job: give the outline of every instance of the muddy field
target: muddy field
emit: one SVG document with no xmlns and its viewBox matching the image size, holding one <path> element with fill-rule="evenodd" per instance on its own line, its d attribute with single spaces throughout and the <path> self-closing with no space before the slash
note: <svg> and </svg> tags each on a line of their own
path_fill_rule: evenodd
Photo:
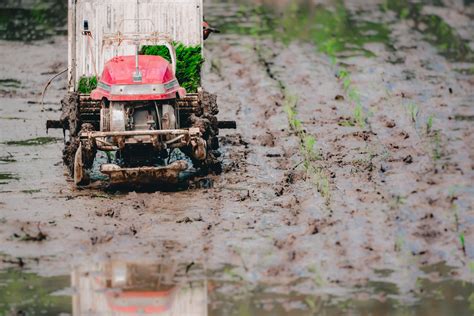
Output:
<svg viewBox="0 0 474 316">
<path fill-rule="evenodd" d="M 204 88 L 218 95 L 221 120 L 237 120 L 238 130 L 221 132 L 220 139 L 224 173 L 191 181 L 189 189 L 172 192 L 128 192 L 104 190 L 100 185 L 76 190 L 61 162 L 63 132 L 45 130 L 45 120 L 59 118 L 59 101 L 66 91 L 66 78 L 54 82 L 40 105 L 42 88 L 51 76 L 67 67 L 67 44 L 62 28 L 36 41 L 0 40 L 0 250 L 2 258 L 0 277 L 0 315 L 19 312 L 71 313 L 71 296 L 79 290 L 68 285 L 71 269 L 93 269 L 94 263 L 115 260 L 203 266 L 198 276 L 207 282 L 209 315 L 312 315 L 317 314 L 472 315 L 474 308 L 474 6 L 466 1 L 434 1 L 416 5 L 401 1 L 346 1 L 302 3 L 277 0 L 241 5 L 230 2 L 206 2 L 206 19 L 223 30 L 205 42 Z"/>
</svg>

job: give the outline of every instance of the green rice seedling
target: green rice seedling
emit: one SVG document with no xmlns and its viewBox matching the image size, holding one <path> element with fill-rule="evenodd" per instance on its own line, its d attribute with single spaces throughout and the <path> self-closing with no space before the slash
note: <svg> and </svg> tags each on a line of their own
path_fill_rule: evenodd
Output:
<svg viewBox="0 0 474 316">
<path fill-rule="evenodd" d="M 429 134 L 431 132 L 433 125 L 433 119 L 434 121 L 433 115 L 431 115 L 427 118 L 426 127 L 426 132 Z"/>
<path fill-rule="evenodd" d="M 305 134 L 303 140 L 303 144 L 304 150 L 308 159 L 313 160 L 319 160 L 320 158 L 318 153 L 316 152 L 315 151 L 316 140 L 314 136 Z"/>
<path fill-rule="evenodd" d="M 362 128 L 365 128 L 365 119 L 362 106 L 360 103 L 357 103 L 354 109 L 354 114 L 353 112 L 355 122 Z"/>
<path fill-rule="evenodd" d="M 344 79 L 349 76 L 349 72 L 345 69 L 342 69 L 338 71 L 338 78 L 340 79 Z"/>
<path fill-rule="evenodd" d="M 338 77 L 343 83 L 343 87 L 346 92 L 349 88 L 351 84 L 351 81 L 350 74 L 346 69 L 342 68 L 342 69 L 338 71 Z"/>
<path fill-rule="evenodd" d="M 360 98 L 360 94 L 358 90 L 353 87 L 351 87 L 348 92 L 348 95 L 349 99 L 355 103 L 359 103 L 361 102 Z"/>
<path fill-rule="evenodd" d="M 339 124 L 342 126 L 354 126 L 356 123 L 360 128 L 365 128 L 366 119 L 361 102 L 360 93 L 356 88 L 352 86 L 352 81 L 350 77 L 350 73 L 345 69 L 341 69 L 338 73 L 339 79 L 343 80 L 343 89 L 347 92 L 349 100 L 355 103 L 353 114 L 353 118 L 354 118 L 353 122 L 349 121 L 344 121 Z"/>
<path fill-rule="evenodd" d="M 461 233 L 460 233 L 459 237 L 463 253 L 466 254 L 465 241 L 465 237 L 463 232 Z"/>
<path fill-rule="evenodd" d="M 453 211 L 454 222 L 456 231 L 460 230 L 459 229 L 459 213 L 458 208 L 456 204 L 453 204 L 451 207 L 451 208 Z"/>
<path fill-rule="evenodd" d="M 341 121 L 337 124 L 340 126 L 348 127 L 352 127 L 356 125 L 355 124 L 352 120 L 344 120 L 342 121 Z"/>
<path fill-rule="evenodd" d="M 472 311 L 474 311 L 474 293 L 471 293 L 468 299 L 469 303 L 469 309 Z"/>
<path fill-rule="evenodd" d="M 89 94 L 93 91 L 92 90 L 96 89 L 97 85 L 97 78 L 96 76 L 86 77 L 88 76 L 84 76 L 79 79 L 78 87 L 77 91 L 82 94 Z"/>
<path fill-rule="evenodd" d="M 318 169 L 316 174 L 318 178 L 317 179 L 317 184 L 316 182 L 319 191 L 324 198 L 326 198 L 326 202 L 327 204 L 330 197 L 330 185 L 328 177 L 324 174 L 322 169 Z"/>
<path fill-rule="evenodd" d="M 405 242 L 402 236 L 398 236 L 395 242 L 394 248 L 396 252 L 398 252 L 402 251 L 402 250 L 404 246 Z"/>
<path fill-rule="evenodd" d="M 296 107 L 297 101 L 297 96 L 285 94 L 284 109 L 287 115 L 290 127 L 299 139 L 301 144 L 300 151 L 304 159 L 302 163 L 308 177 L 310 177 L 317 189 L 326 200 L 326 204 L 329 204 L 330 198 L 330 187 L 329 180 L 325 174 L 323 168 L 318 166 L 314 166 L 313 164 L 316 160 L 320 160 L 321 158 L 320 154 L 315 150 L 316 140 L 314 136 L 307 134 L 303 128 L 303 124 L 297 117 Z"/>
<path fill-rule="evenodd" d="M 474 261 L 470 261 L 469 264 L 469 269 L 472 274 L 474 274 Z"/>
<path fill-rule="evenodd" d="M 319 310 L 319 304 L 316 303 L 316 299 L 313 297 L 306 297 L 304 300 L 305 304 L 306 304 L 310 311 L 315 312 Z"/>
<path fill-rule="evenodd" d="M 211 62 L 211 70 L 220 76 L 222 76 L 222 63 L 220 59 L 212 59 Z"/>
<path fill-rule="evenodd" d="M 191 93 L 196 92 L 201 82 L 201 67 L 204 61 L 201 52 L 201 45 L 191 46 L 187 46 L 181 43 L 172 43 L 175 47 L 177 60 L 176 71 L 176 77 L 182 87 L 186 89 L 187 92 Z M 157 55 L 162 57 L 171 62 L 169 51 L 165 46 L 159 45 L 153 46 L 144 46 L 141 51 L 141 54 L 146 55 Z"/>
<path fill-rule="evenodd" d="M 42 191 L 39 189 L 29 189 L 27 190 L 21 190 L 22 193 L 31 194 L 38 193 Z"/>
<path fill-rule="evenodd" d="M 418 106 L 414 103 L 409 103 L 406 107 L 408 111 L 410 117 L 413 123 L 416 123 L 418 114 L 419 114 L 419 110 Z"/>
<path fill-rule="evenodd" d="M 433 158 L 436 162 L 436 160 L 440 160 L 442 155 L 441 154 L 441 136 L 439 131 L 435 131 L 432 140 L 433 138 Z"/>
<path fill-rule="evenodd" d="M 351 78 L 348 76 L 349 77 L 345 77 L 343 80 L 343 87 L 345 91 L 349 91 L 348 90 L 351 85 Z"/>
<path fill-rule="evenodd" d="M 313 274 L 313 278 L 314 282 L 317 286 L 324 286 L 325 284 L 326 283 L 321 274 L 320 271 L 316 265 L 313 265 L 308 268 L 308 272 L 312 274 Z"/>
<path fill-rule="evenodd" d="M 403 8 L 400 12 L 400 19 L 404 20 L 408 18 L 410 13 L 410 12 L 409 8 Z"/>
</svg>

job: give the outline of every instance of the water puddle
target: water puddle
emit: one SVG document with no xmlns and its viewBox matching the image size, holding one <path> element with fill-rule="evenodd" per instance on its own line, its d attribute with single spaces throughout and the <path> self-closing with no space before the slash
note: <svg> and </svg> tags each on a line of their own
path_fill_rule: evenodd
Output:
<svg viewBox="0 0 474 316">
<path fill-rule="evenodd" d="M 57 292 L 69 286 L 69 276 L 40 277 L 36 274 L 24 271 L 18 268 L 10 268 L 0 271 L 0 315 L 58 315 L 63 312 L 67 312 L 71 310 L 71 296 L 61 295 Z"/>
<path fill-rule="evenodd" d="M 18 180 L 20 179 L 18 175 L 16 173 L 4 172 L 0 172 L 0 185 L 3 185 L 8 183 L 12 180 Z"/>
<path fill-rule="evenodd" d="M 474 121 L 474 115 L 456 115 L 455 114 L 454 119 L 457 121 Z"/>
<path fill-rule="evenodd" d="M 423 34 L 425 40 L 437 48 L 440 54 L 452 61 L 465 62 L 474 62 L 474 52 L 470 47 L 468 42 L 460 37 L 454 29 L 440 17 L 436 15 L 422 13 L 424 3 L 413 3 L 407 0 L 387 0 L 384 7 L 395 12 L 399 18 L 403 20 L 410 19 L 414 21 L 414 29 Z"/>
<path fill-rule="evenodd" d="M 124 313 L 131 315 L 149 314 L 154 315 L 287 315 L 293 316 L 322 314 L 327 315 L 345 314 L 364 315 L 368 314 L 379 315 L 399 314 L 428 315 L 440 314 L 465 315 L 474 313 L 474 284 L 450 279 L 451 269 L 442 264 L 425 268 L 425 276 L 417 280 L 416 290 L 401 295 L 398 288 L 395 284 L 382 280 L 369 282 L 366 286 L 353 290 L 351 294 L 343 296 L 325 294 L 317 295 L 308 295 L 296 293 L 289 293 L 279 287 L 245 282 L 239 277 L 229 274 L 227 268 L 220 271 L 207 271 L 201 264 L 189 263 L 109 260 L 107 261 L 92 261 L 74 268 L 70 276 L 44 277 L 15 268 L 9 268 L 0 272 L 0 313 L 22 312 L 31 315 L 68 313 L 74 315 L 108 315 Z M 382 275 L 390 276 L 390 270 Z"/>
<path fill-rule="evenodd" d="M 0 79 L 0 88 L 21 88 L 21 81 L 14 79 Z"/>
<path fill-rule="evenodd" d="M 364 47 L 369 43 L 382 43 L 390 48 L 390 32 L 386 25 L 370 21 L 358 20 L 347 10 L 342 1 L 333 1 L 333 6 L 327 7 L 316 5 L 310 1 L 296 1 L 286 5 L 276 6 L 273 2 L 268 3 L 264 1 L 263 5 L 241 4 L 220 4 L 215 13 L 213 6 L 210 10 L 215 18 L 210 22 L 225 33 L 231 33 L 256 36 L 268 36 L 287 44 L 294 41 L 302 41 L 314 43 L 319 50 L 331 56 L 336 55 L 357 55 L 374 56 L 373 52 Z M 220 12 L 224 6 L 227 13 Z"/>
<path fill-rule="evenodd" d="M 51 137 L 38 137 L 36 138 L 29 139 L 23 140 L 17 140 L 7 141 L 2 144 L 13 146 L 34 146 L 45 145 L 53 143 L 57 143 L 63 139 Z"/>
<path fill-rule="evenodd" d="M 9 152 L 8 155 L 0 156 L 0 164 L 5 164 L 12 163 L 16 162 L 16 160 L 13 155 L 12 156 Z"/>
<path fill-rule="evenodd" d="M 26 41 L 40 40 L 55 35 L 61 34 L 66 35 L 67 15 L 67 1 L 57 0 L 39 0 L 26 2 L 19 5 L 17 1 L 10 1 L 0 4 L 0 40 Z"/>
<path fill-rule="evenodd" d="M 84 315 L 88 314 L 101 315 L 110 315 L 116 313 L 127 313 L 133 315 L 143 314 L 162 315 L 207 315 L 207 283 L 200 268 L 192 264 L 180 264 L 168 263 L 160 264 L 141 262 L 108 261 L 104 263 L 76 268 L 72 273 L 71 282 L 75 292 L 74 298 L 73 315 Z"/>
</svg>

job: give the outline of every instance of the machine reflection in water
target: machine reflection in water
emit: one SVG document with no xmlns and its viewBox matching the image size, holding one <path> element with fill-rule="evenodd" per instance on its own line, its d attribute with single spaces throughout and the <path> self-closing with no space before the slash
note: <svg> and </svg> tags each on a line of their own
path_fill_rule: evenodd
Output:
<svg viewBox="0 0 474 316">
<path fill-rule="evenodd" d="M 95 263 L 88 266 L 80 266 L 73 270 L 71 277 L 71 283 L 75 293 L 73 297 L 73 316 L 92 315 L 109 315 L 113 316 L 128 315 L 151 315 L 170 316 L 179 315 L 204 316 L 208 315 L 207 306 L 207 282 L 201 278 L 205 274 L 199 273 L 201 269 L 193 265 L 145 263 L 116 261 L 110 261 L 103 263 Z"/>
</svg>

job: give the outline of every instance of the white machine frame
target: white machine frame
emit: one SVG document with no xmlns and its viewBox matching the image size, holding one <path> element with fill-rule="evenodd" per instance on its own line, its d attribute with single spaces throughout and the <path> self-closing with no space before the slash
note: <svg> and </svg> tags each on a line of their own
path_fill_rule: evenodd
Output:
<svg viewBox="0 0 474 316">
<path fill-rule="evenodd" d="M 104 45 L 112 34 L 135 34 L 139 36 L 146 34 L 154 34 L 155 38 L 167 37 L 169 41 L 174 41 L 189 45 L 203 45 L 202 29 L 203 17 L 203 0 L 69 0 L 68 13 L 68 81 L 69 91 L 76 91 L 78 80 L 83 76 L 100 75 L 105 63 L 114 56 L 125 55 L 136 55 L 136 45 L 129 40 L 120 45 Z M 140 23 L 140 21 L 149 21 L 152 23 Z M 87 29 L 83 28 L 86 20 Z"/>
</svg>

